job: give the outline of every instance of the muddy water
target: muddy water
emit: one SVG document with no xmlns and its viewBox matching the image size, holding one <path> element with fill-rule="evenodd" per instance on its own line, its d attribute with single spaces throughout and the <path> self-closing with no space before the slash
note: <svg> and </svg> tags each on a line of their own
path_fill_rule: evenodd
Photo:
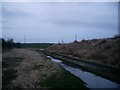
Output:
<svg viewBox="0 0 120 90">
<path fill-rule="evenodd" d="M 96 75 L 86 71 L 82 71 L 81 69 L 75 68 L 62 63 L 62 61 L 57 59 L 52 58 L 51 56 L 46 56 L 49 58 L 53 61 L 57 63 L 58 63 L 65 68 L 65 70 L 69 71 L 69 72 L 78 77 L 86 83 L 85 86 L 89 88 L 120 88 L 120 84 L 118 84 L 114 82 L 109 80 Z"/>
</svg>

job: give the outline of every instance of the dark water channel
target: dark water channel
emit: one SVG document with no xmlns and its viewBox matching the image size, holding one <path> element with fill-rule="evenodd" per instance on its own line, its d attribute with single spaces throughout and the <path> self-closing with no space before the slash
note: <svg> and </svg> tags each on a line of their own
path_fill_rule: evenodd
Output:
<svg viewBox="0 0 120 90">
<path fill-rule="evenodd" d="M 54 57 L 48 56 L 47 57 L 49 58 L 53 61 L 59 64 L 64 67 L 64 69 L 68 71 L 74 75 L 78 77 L 86 83 L 85 86 L 89 88 L 120 88 L 120 84 L 118 84 L 114 82 L 99 76 L 89 72 L 81 70 L 82 69 L 75 68 L 62 63 L 62 61 L 57 59 L 52 58 Z"/>
</svg>

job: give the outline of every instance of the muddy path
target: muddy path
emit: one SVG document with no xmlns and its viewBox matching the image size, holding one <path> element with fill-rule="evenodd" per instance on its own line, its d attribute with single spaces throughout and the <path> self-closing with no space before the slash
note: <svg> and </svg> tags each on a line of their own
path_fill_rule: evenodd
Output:
<svg viewBox="0 0 120 90">
<path fill-rule="evenodd" d="M 120 74 L 119 72 L 120 71 L 114 68 L 109 67 L 97 64 L 94 63 L 81 60 L 72 58 L 66 56 L 50 53 L 46 52 L 42 52 L 45 54 L 53 57 L 54 58 L 59 59 L 65 63 L 66 64 L 72 66 L 77 67 L 84 70 L 88 71 L 101 76 L 105 78 L 109 79 L 118 83 L 120 83 L 119 73 Z"/>
<path fill-rule="evenodd" d="M 107 79 L 101 77 L 92 73 L 82 70 L 83 69 L 73 67 L 63 63 L 60 59 L 56 59 L 50 56 L 46 56 L 49 58 L 53 61 L 59 64 L 64 68 L 65 68 L 65 70 L 69 71 L 69 72 L 78 77 L 82 80 L 84 80 L 82 81 L 86 83 L 84 85 L 89 88 L 120 88 L 120 84 L 118 84 Z"/>
</svg>

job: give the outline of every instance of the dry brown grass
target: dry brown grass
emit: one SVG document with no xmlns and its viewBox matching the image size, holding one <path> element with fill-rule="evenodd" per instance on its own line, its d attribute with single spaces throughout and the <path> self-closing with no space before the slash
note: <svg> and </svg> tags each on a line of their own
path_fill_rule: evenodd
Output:
<svg viewBox="0 0 120 90">
<path fill-rule="evenodd" d="M 16 65 L 15 70 L 17 70 L 17 77 L 16 79 L 11 81 L 11 86 L 14 87 L 27 88 L 40 88 L 40 86 L 35 87 L 37 86 L 34 85 L 39 82 L 42 82 L 53 75 L 61 72 L 61 70 L 58 64 L 57 64 L 46 58 L 43 58 L 40 53 L 37 52 L 32 50 L 24 49 L 14 49 L 10 51 L 3 54 L 3 58 L 21 58 L 23 59 L 21 63 L 17 66 Z"/>
<path fill-rule="evenodd" d="M 99 63 L 106 65 L 107 65 L 118 68 L 120 67 L 120 57 L 119 59 L 120 51 L 120 39 L 119 37 L 117 38 L 111 38 L 101 39 L 85 40 L 82 41 L 77 43 L 72 43 L 60 45 L 55 45 L 50 47 L 45 50 L 49 52 L 64 54 L 67 55 L 72 55 L 72 56 L 81 58 L 91 61 Z"/>
</svg>

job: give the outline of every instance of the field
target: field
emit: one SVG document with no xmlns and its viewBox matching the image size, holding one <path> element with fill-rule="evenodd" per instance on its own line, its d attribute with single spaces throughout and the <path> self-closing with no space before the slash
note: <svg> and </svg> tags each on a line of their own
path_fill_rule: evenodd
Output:
<svg viewBox="0 0 120 90">
<path fill-rule="evenodd" d="M 49 59 L 43 54 L 30 49 L 11 49 L 11 50 L 4 52 L 3 55 L 2 67 L 3 79 L 2 78 L 3 84 L 3 88 L 1 89 L 5 90 L 9 88 L 14 88 L 18 89 L 25 88 L 49 88 L 47 89 L 56 88 L 78 88 L 87 89 L 83 84 L 85 83 L 78 78 L 66 71 L 60 66 L 57 64 L 53 62 Z M 63 84 L 64 82 L 64 86 Z"/>
<path fill-rule="evenodd" d="M 119 57 L 119 42 L 120 38 L 107 38 L 109 39 L 92 40 L 77 42 L 65 44 L 61 44 L 41 43 L 31 43 L 21 44 L 21 48 L 17 48 L 5 49 L 2 56 L 2 70 L 3 78 L 2 76 L 3 90 L 4 90 L 8 88 L 18 88 L 16 89 L 25 88 L 45 88 L 49 89 L 64 88 L 68 88 L 66 89 L 73 88 L 78 88 L 87 89 L 84 85 L 85 83 L 79 78 L 67 71 L 62 67 L 58 64 L 53 62 L 48 58 L 46 56 L 44 53 L 46 52 L 50 54 L 54 57 L 63 60 L 65 64 L 82 69 L 84 70 L 98 75 L 113 81 L 120 83 L 119 75 L 118 71 L 120 66 Z M 74 63 L 71 63 L 64 60 L 75 60 L 77 59 L 78 61 L 82 60 L 87 63 L 99 65 L 104 67 L 113 68 L 114 70 L 113 72 L 109 71 L 99 70 L 97 68 L 93 68 L 85 66 L 80 66 Z"/>
<path fill-rule="evenodd" d="M 27 43 L 23 44 L 22 42 L 21 47 L 24 48 L 47 48 L 52 45 L 54 44 L 50 43 Z"/>
</svg>

